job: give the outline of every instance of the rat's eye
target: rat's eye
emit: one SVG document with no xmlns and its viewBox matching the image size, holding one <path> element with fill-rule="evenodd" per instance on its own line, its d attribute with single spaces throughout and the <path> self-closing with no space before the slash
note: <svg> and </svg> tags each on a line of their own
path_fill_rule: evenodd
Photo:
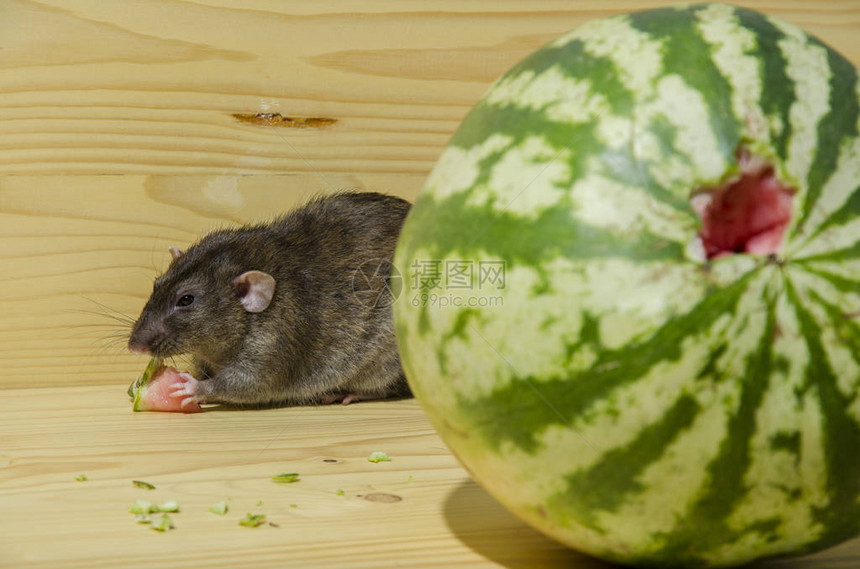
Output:
<svg viewBox="0 0 860 569">
<path fill-rule="evenodd" d="M 187 295 L 184 295 L 177 300 L 176 305 L 178 307 L 186 307 L 190 305 L 194 302 L 195 298 L 193 295 Z"/>
</svg>

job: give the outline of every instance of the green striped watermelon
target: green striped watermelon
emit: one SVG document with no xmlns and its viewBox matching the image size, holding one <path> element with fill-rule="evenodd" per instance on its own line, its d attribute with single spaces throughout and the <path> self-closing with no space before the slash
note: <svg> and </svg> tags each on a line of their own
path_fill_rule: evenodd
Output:
<svg viewBox="0 0 860 569">
<path fill-rule="evenodd" d="M 465 119 L 432 172 L 403 229 L 395 260 L 405 284 L 394 311 L 399 348 L 410 385 L 444 440 L 489 492 L 527 521 L 562 542 L 605 559 L 646 567 L 731 566 L 761 557 L 812 552 L 860 534 L 860 154 L 858 73 L 847 60 L 798 28 L 752 11 L 713 3 L 641 12 L 593 21 L 537 51 L 498 80 Z"/>
</svg>

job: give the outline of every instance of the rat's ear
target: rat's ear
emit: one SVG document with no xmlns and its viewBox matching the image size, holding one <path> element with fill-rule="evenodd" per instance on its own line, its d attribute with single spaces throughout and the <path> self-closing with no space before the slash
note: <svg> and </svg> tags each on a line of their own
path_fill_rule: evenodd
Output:
<svg viewBox="0 0 860 569">
<path fill-rule="evenodd" d="M 173 260 L 175 260 L 181 257 L 183 253 L 180 249 L 174 246 L 170 246 L 172 247 L 169 247 L 169 251 Z"/>
<path fill-rule="evenodd" d="M 273 297 L 275 288 L 275 279 L 268 274 L 260 271 L 251 270 L 244 273 L 235 278 L 232 282 L 242 305 L 247 312 L 258 313 L 266 309 L 269 305 Z"/>
</svg>

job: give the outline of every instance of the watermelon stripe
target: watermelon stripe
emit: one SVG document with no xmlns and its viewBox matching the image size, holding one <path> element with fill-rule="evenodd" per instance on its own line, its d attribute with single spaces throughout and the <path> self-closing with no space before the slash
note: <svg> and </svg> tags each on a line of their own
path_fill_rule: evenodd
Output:
<svg viewBox="0 0 860 569">
<path fill-rule="evenodd" d="M 769 128 L 762 108 L 755 103 L 761 99 L 763 89 L 761 72 L 762 62 L 755 52 L 757 45 L 757 37 L 755 31 L 743 26 L 734 7 L 722 4 L 709 4 L 695 14 L 699 20 L 698 29 L 702 36 L 711 46 L 711 58 L 730 85 L 733 115 L 741 120 L 743 133 L 737 136 L 746 140 L 767 140 Z M 741 144 L 739 140 L 735 142 L 736 148 Z"/>
<path fill-rule="evenodd" d="M 814 262 L 829 262 L 840 263 L 853 260 L 860 259 L 860 235 L 857 235 L 857 239 L 851 246 L 843 248 L 828 251 L 794 259 L 793 258 L 792 262 L 802 267 Z"/>
<path fill-rule="evenodd" d="M 839 391 L 835 374 L 829 363 L 826 352 L 821 342 L 822 328 L 805 306 L 799 293 L 790 280 L 786 280 L 787 297 L 794 306 L 802 329 L 806 332 L 805 341 L 811 356 L 806 377 L 808 388 L 815 388 L 822 411 L 825 435 L 823 442 L 825 452 L 827 485 L 830 502 L 827 506 L 817 510 L 814 515 L 826 529 L 817 545 L 824 546 L 844 540 L 860 532 L 860 506 L 857 501 L 860 491 L 860 453 L 854 451 L 860 447 L 860 425 L 849 416 L 848 408 L 856 394 L 848 398 Z"/>
<path fill-rule="evenodd" d="M 741 530 L 730 529 L 727 523 L 729 516 L 747 492 L 744 476 L 751 464 L 751 441 L 756 431 L 756 413 L 761 404 L 768 386 L 773 366 L 772 348 L 776 325 L 775 299 L 771 298 L 767 300 L 767 320 L 758 347 L 748 357 L 741 387 L 741 398 L 736 412 L 729 418 L 727 435 L 722 442 L 717 456 L 707 467 L 709 484 L 701 498 L 693 505 L 687 515 L 668 539 L 660 554 L 663 558 L 691 564 L 702 559 L 691 551 L 715 548 L 735 540 L 740 534 L 755 530 L 774 530 L 773 524 L 767 523 L 760 527 L 748 527 Z"/>
<path fill-rule="evenodd" d="M 439 366 L 443 373 L 447 373 L 447 365 L 448 357 L 447 353 L 449 344 L 456 339 L 468 339 L 466 331 L 471 319 L 481 320 L 481 315 L 480 311 L 473 309 L 464 309 L 458 313 L 454 322 L 450 330 L 444 334 L 440 341 L 437 351 L 437 355 L 439 362 Z"/>
<path fill-rule="evenodd" d="M 856 138 L 858 134 L 858 117 L 860 117 L 860 104 L 857 97 L 857 71 L 851 63 L 832 50 L 827 50 L 827 61 L 831 71 L 829 89 L 829 113 L 819 122 L 817 137 L 817 151 L 808 176 L 808 191 L 796 227 L 797 232 L 803 230 L 808 219 L 817 205 L 825 183 L 837 167 L 837 161 L 841 154 L 841 148 L 848 137 Z M 823 50 L 827 47 L 812 38 L 811 43 L 819 45 Z M 807 228 L 807 232 L 812 232 L 817 228 Z"/>
<path fill-rule="evenodd" d="M 573 141 L 580 141 L 581 148 L 588 148 L 589 140 L 583 140 L 582 124 L 588 120 L 564 122 L 548 118 L 548 111 L 558 110 L 558 106 L 548 109 L 538 99 L 530 106 L 515 104 L 514 100 L 547 97 L 539 88 L 524 93 L 516 87 L 522 84 L 527 90 L 532 84 L 522 78 L 534 81 L 543 74 L 555 72 L 574 81 L 583 81 L 590 85 L 592 93 L 600 93 L 607 106 L 605 112 L 616 114 L 629 114 L 633 99 L 618 79 L 613 62 L 607 58 L 596 58 L 589 55 L 581 41 L 572 41 L 563 46 L 549 49 L 547 53 L 540 51 L 523 61 L 495 85 L 493 92 L 500 91 L 491 99 L 482 99 L 470 112 L 470 117 L 452 137 L 450 145 L 466 149 L 482 144 L 492 135 L 505 134 L 511 135 L 516 140 L 522 140 L 529 131 L 546 140 L 557 149 L 568 148 Z M 560 66 L 557 61 L 570 61 L 570 65 Z"/>
<path fill-rule="evenodd" d="M 429 196 L 421 196 L 412 219 L 415 223 L 432 222 L 435 235 L 444 235 L 445 239 L 436 239 L 424 250 L 431 259 L 443 259 L 455 252 L 465 258 L 471 254 L 486 259 L 492 259 L 504 254 L 511 268 L 519 264 L 533 266 L 558 258 L 584 259 L 595 258 L 627 258 L 642 262 L 677 261 L 683 258 L 683 246 L 659 236 L 644 234 L 635 243 L 615 232 L 581 224 L 569 224 L 576 211 L 563 199 L 558 207 L 545 208 L 533 219 L 520 217 L 512 212 L 498 212 L 492 205 L 474 206 L 467 203 L 467 196 L 455 195 L 439 203 Z M 417 234 L 414 239 L 407 236 L 403 245 L 408 251 L 423 242 Z"/>
<path fill-rule="evenodd" d="M 566 477 L 566 490 L 552 499 L 576 505 L 576 510 L 582 514 L 577 520 L 581 523 L 599 531 L 606 531 L 598 523 L 596 515 L 598 511 L 613 511 L 632 493 L 638 493 L 647 489 L 637 479 L 648 466 L 661 458 L 669 445 L 692 424 L 701 407 L 692 395 L 682 395 L 671 408 L 667 410 L 659 421 L 645 428 L 626 446 L 614 449 L 603 456 L 599 462 L 588 469 Z"/>
<path fill-rule="evenodd" d="M 851 346 L 860 343 L 856 319 L 860 313 L 860 289 L 855 282 L 853 287 L 845 277 L 820 270 L 800 272 L 792 272 L 796 287 L 800 288 L 808 302 L 807 307 L 822 327 L 824 334 L 822 341 L 827 350 L 828 358 L 845 392 L 853 397 L 860 379 L 860 352 L 853 350 Z"/>
<path fill-rule="evenodd" d="M 807 228 L 801 239 L 796 239 L 788 253 L 793 257 L 806 256 L 815 251 L 828 250 L 845 245 L 844 241 L 857 234 L 857 227 L 852 227 L 860 215 L 860 137 L 855 134 L 860 128 L 860 118 L 853 126 L 854 136 L 845 136 L 841 144 L 836 169 L 828 178 L 821 190 L 816 207 L 812 209 L 806 221 Z M 858 100 L 860 100 L 860 83 L 854 76 Z"/>
<path fill-rule="evenodd" d="M 803 267 L 807 273 L 812 274 L 825 280 L 835 287 L 838 291 L 847 293 L 860 294 L 860 288 L 858 288 L 857 280 L 830 272 L 819 267 L 807 265 Z"/>
<path fill-rule="evenodd" d="M 809 190 L 808 183 L 818 144 L 819 125 L 829 111 L 831 72 L 826 51 L 809 43 L 807 36 L 794 26 L 772 20 L 786 36 L 777 42 L 787 63 L 786 68 L 796 99 L 789 112 L 791 133 L 788 148 L 788 156 L 783 166 L 789 184 L 798 187 L 794 205 L 802 212 Z M 790 230 L 790 238 L 800 234 L 800 228 L 796 223 Z"/>
<path fill-rule="evenodd" d="M 859 184 L 849 192 L 849 197 L 842 206 L 830 215 L 816 230 L 815 237 L 820 236 L 822 231 L 835 227 L 842 227 L 855 220 L 860 216 L 860 182 Z"/>
<path fill-rule="evenodd" d="M 860 365 L 860 327 L 855 319 L 846 315 L 842 307 L 829 302 L 818 293 L 813 290 L 808 292 L 810 299 L 823 308 L 828 317 L 827 323 L 838 337 L 855 364 Z M 860 379 L 855 374 L 852 382 L 850 377 L 843 378 L 850 381 L 850 388 L 842 391 L 848 391 L 847 395 L 852 399 L 856 399 L 856 393 Z"/>
<path fill-rule="evenodd" d="M 676 74 L 697 91 L 709 94 L 705 101 L 709 111 L 709 123 L 718 143 L 718 149 L 727 164 L 734 163 L 742 125 L 734 117 L 731 100 L 731 86 L 710 58 L 712 47 L 704 41 L 697 28 L 697 14 L 704 6 L 691 6 L 687 11 L 678 11 L 675 17 L 670 19 L 662 17 L 656 12 L 641 12 L 630 15 L 632 26 L 657 38 L 665 38 L 663 67 L 665 75 Z"/>
<path fill-rule="evenodd" d="M 558 182 L 560 190 L 572 187 L 592 165 L 592 158 L 598 158 L 605 167 L 605 174 L 625 184 L 643 185 L 655 199 L 677 210 L 692 214 L 686 195 L 681 197 L 664 188 L 651 177 L 650 167 L 655 161 L 637 157 L 631 144 L 627 142 L 601 151 L 604 122 L 608 120 L 631 120 L 632 95 L 618 79 L 624 74 L 609 57 L 592 57 L 587 52 L 586 44 L 581 40 L 570 40 L 561 47 L 549 48 L 550 53 L 572 63 L 562 68 L 548 65 L 546 55 L 541 52 L 523 62 L 505 79 L 496 86 L 497 94 L 480 102 L 470 113 L 470 118 L 457 132 L 451 142 L 452 147 L 470 149 L 488 143 L 487 132 L 492 132 L 494 137 L 522 141 L 532 133 L 558 152 L 563 152 L 565 164 L 569 169 L 568 177 Z M 546 107 L 541 100 L 552 98 L 553 92 L 546 93 L 542 81 L 547 81 L 542 74 L 563 74 L 570 80 L 584 82 L 588 76 L 589 97 L 612 102 L 599 109 L 585 108 L 586 98 L 581 104 L 574 100 L 563 107 Z M 512 142 L 478 163 L 480 171 L 473 185 L 487 185 L 493 192 L 499 189 L 491 183 L 493 169 L 499 166 L 502 158 L 515 147 Z M 515 196 L 508 196 L 496 208 L 504 211 L 526 186 L 516 189 Z M 673 148 L 675 132 L 669 131 L 669 140 L 660 140 L 664 147 Z M 519 98 L 527 100 L 529 105 L 512 103 Z M 484 129 L 486 125 L 494 125 L 492 131 Z M 549 83 L 558 83 L 554 78 Z"/>
<path fill-rule="evenodd" d="M 596 362 L 587 371 L 576 373 L 571 377 L 540 378 L 515 376 L 510 383 L 493 391 L 485 397 L 469 398 L 458 396 L 462 414 L 472 417 L 477 427 L 477 434 L 483 437 L 492 448 L 499 449 L 507 440 L 528 453 L 534 453 L 540 446 L 538 435 L 552 425 L 565 424 L 555 413 L 547 413 L 543 402 L 535 397 L 530 386 L 535 385 L 545 399 L 549 400 L 569 418 L 576 418 L 613 391 L 642 377 L 657 363 L 668 360 L 677 361 L 681 356 L 682 339 L 706 332 L 724 314 L 734 312 L 750 281 L 759 271 L 751 271 L 731 285 L 714 291 L 703 299 L 693 310 L 670 320 L 660 328 L 645 342 L 619 350 L 599 350 Z M 500 416 L 491 410 L 501 408 L 510 409 L 506 416 Z"/>
<path fill-rule="evenodd" d="M 792 124 L 790 118 L 790 110 L 797 98 L 794 90 L 785 88 L 792 83 L 786 71 L 787 60 L 778 47 L 780 41 L 784 40 L 784 33 L 771 22 L 769 18 L 760 13 L 745 9 L 738 8 L 735 13 L 742 24 L 757 32 L 758 40 L 754 53 L 762 63 L 761 70 L 763 85 L 758 103 L 768 119 L 771 127 L 771 140 L 775 147 L 777 156 L 784 161 L 788 158 L 788 142 L 792 133 Z"/>
</svg>

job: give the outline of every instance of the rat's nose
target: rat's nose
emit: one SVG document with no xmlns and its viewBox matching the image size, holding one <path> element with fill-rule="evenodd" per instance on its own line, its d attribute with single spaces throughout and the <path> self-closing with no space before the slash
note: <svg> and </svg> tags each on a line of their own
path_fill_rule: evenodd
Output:
<svg viewBox="0 0 860 569">
<path fill-rule="evenodd" d="M 133 336 L 129 339 L 128 346 L 129 351 L 135 354 L 140 355 L 146 355 L 150 353 L 150 349 L 147 343 L 138 338 Z"/>
<path fill-rule="evenodd" d="M 134 354 L 143 355 L 151 354 L 157 339 L 158 335 L 151 325 L 142 321 L 138 321 L 134 326 L 130 335 L 128 343 L 128 350 Z"/>
</svg>

